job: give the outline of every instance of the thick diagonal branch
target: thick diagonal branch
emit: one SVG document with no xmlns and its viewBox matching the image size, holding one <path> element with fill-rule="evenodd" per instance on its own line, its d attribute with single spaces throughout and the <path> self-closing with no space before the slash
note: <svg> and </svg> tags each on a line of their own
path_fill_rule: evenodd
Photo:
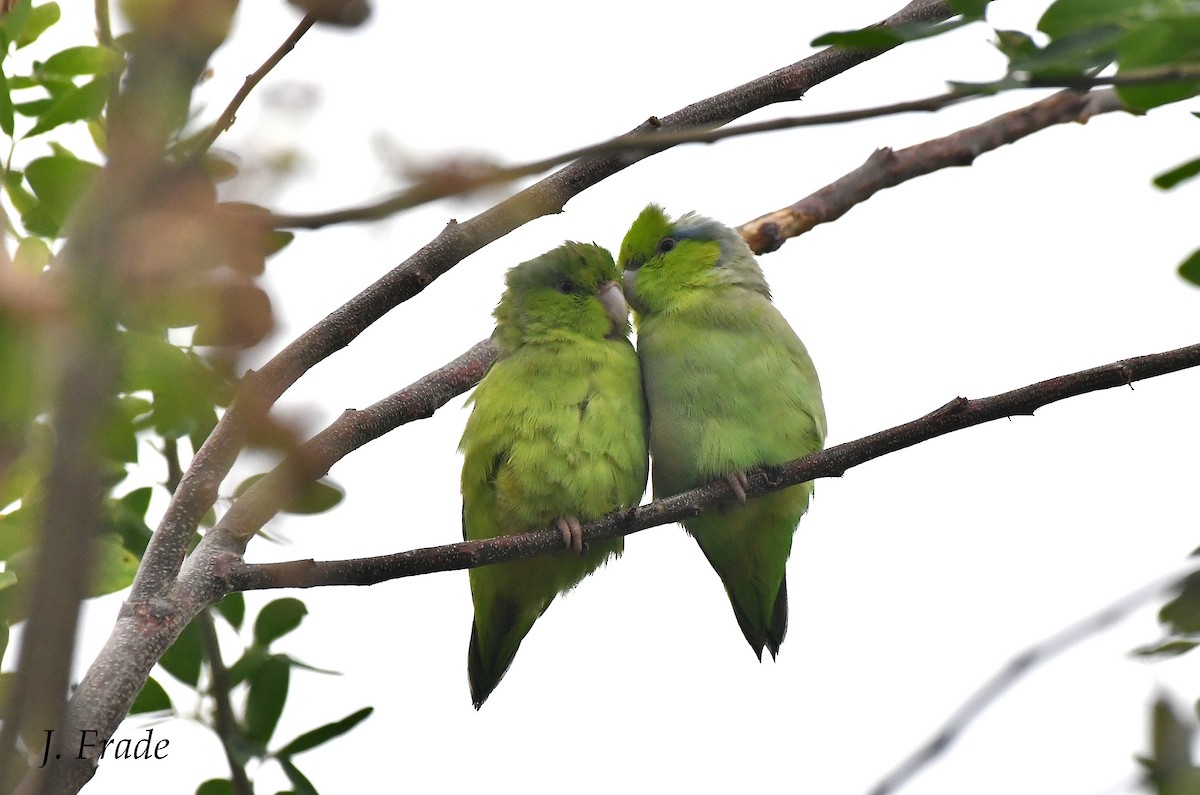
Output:
<svg viewBox="0 0 1200 795">
<path fill-rule="evenodd" d="M 201 516 L 215 501 L 218 487 L 230 469 L 244 441 L 246 429 L 264 415 L 281 394 L 314 365 L 344 347 L 387 312 L 412 297 L 468 255 L 535 218 L 560 211 L 570 198 L 655 152 L 649 151 L 582 158 L 463 224 L 452 223 L 422 249 L 292 342 L 257 372 L 244 377 L 241 392 L 193 459 L 148 548 L 131 597 L 139 602 L 164 594 L 172 587 L 193 532 Z M 800 98 L 809 88 L 881 54 L 882 50 L 844 50 L 831 47 L 787 67 L 658 119 L 657 129 L 671 130 L 722 125 L 761 107 Z M 890 26 L 946 20 L 955 14 L 945 0 L 915 0 L 880 24 Z M 648 123 L 636 131 L 650 130 Z"/>
</svg>

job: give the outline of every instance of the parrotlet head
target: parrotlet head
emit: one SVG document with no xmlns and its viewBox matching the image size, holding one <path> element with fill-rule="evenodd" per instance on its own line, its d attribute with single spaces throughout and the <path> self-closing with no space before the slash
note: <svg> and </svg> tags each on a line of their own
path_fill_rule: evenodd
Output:
<svg viewBox="0 0 1200 795">
<path fill-rule="evenodd" d="M 605 249 L 593 244 L 568 242 L 538 257 L 511 268 L 506 277 L 506 289 L 494 313 L 497 323 L 494 337 L 504 355 L 529 342 L 561 340 L 566 341 L 574 337 L 622 339 L 628 336 L 630 328 L 627 306 L 619 285 L 619 274 L 611 254 Z"/>
<path fill-rule="evenodd" d="M 650 204 L 643 210 L 627 233 L 621 246 L 619 260 L 623 269 L 624 292 L 635 312 L 639 314 L 666 312 L 710 291 L 734 288 L 750 289 L 770 299 L 769 288 L 751 250 L 736 231 L 714 220 L 690 212 L 672 222 L 661 206 Z"/>
</svg>

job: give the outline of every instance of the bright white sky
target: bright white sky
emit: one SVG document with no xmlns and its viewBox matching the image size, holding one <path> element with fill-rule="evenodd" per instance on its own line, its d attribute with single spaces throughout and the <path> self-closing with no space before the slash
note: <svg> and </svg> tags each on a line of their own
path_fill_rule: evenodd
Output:
<svg viewBox="0 0 1200 795">
<path fill-rule="evenodd" d="M 789 561 L 790 629 L 778 663 L 757 664 L 740 634 L 718 580 L 677 525 L 631 536 L 625 556 L 553 606 L 526 640 L 508 676 L 479 714 L 470 707 L 464 666 L 471 611 L 465 572 L 300 594 L 312 613 L 278 648 L 341 677 L 296 672 L 277 743 L 370 704 L 377 712 L 353 733 L 296 760 L 322 793 L 374 791 L 387 779 L 414 791 L 457 791 L 496 780 L 528 792 L 617 790 L 863 792 L 928 737 L 969 693 L 1021 649 L 1176 565 L 1200 542 L 1194 503 L 1200 373 L 1190 371 L 1072 400 L 1024 417 L 954 434 L 821 481 Z M 980 397 L 1086 367 L 1196 342 L 1200 293 L 1175 277 L 1175 265 L 1196 246 L 1196 184 L 1162 195 L 1149 179 L 1200 151 L 1194 101 L 1137 118 L 1115 114 L 1047 131 L 978 160 L 892 189 L 761 260 L 779 305 L 810 349 L 824 386 L 832 445 L 921 416 L 958 395 Z M 512 164 L 594 142 L 805 57 L 816 35 L 877 21 L 902 6 L 902 0 L 787 5 L 749 0 L 718 16 L 667 4 L 613 0 L 600 6 L 553 3 L 377 4 L 371 23 L 356 32 L 313 30 L 262 86 L 221 144 L 245 152 L 295 145 L 305 154 L 302 174 L 268 199 L 278 209 L 307 212 L 358 204 L 391 188 L 376 142 L 420 156 L 484 151 Z M 405 386 L 487 335 L 505 269 L 570 238 L 614 247 L 646 201 L 737 224 L 800 199 L 860 164 L 877 146 L 901 147 L 959 130 L 1045 93 L 1013 94 L 948 110 L 678 148 L 636 165 L 473 256 L 304 378 L 280 405 L 313 429 Z M 1200 689 L 1193 659 L 1148 665 L 1126 653 L 1159 634 L 1151 607 L 1033 674 L 908 788 L 908 793 L 1125 792 L 1145 745 L 1147 704 L 1160 688 L 1194 699 Z M 255 541 L 248 559 L 348 558 L 459 540 L 458 441 L 466 415 L 459 397 L 435 416 L 372 443 L 331 470 L 350 495 L 334 514 L 269 524 L 280 544 Z M 488 198 L 436 204 L 380 224 L 302 234 L 268 269 L 280 330 L 251 357 L 257 363 L 432 238 L 450 217 L 465 219 L 492 203 Z M 997 78 L 1003 67 L 986 26 L 978 25 L 886 55 L 812 90 L 803 103 L 771 108 L 751 118 L 837 111 L 937 94 L 947 81 Z M 154 727 L 172 742 L 168 761 L 104 763 L 88 793 L 185 792 L 226 770 L 215 736 L 178 719 Z M 234 40 L 217 54 L 201 117 L 210 119 L 299 19 L 284 3 L 245 3 Z M 264 96 L 297 82 L 314 85 L 318 104 L 281 120 L 262 110 Z M 89 662 L 111 627 L 120 599 L 110 596 L 88 609 L 80 654 Z M 990 14 L 995 27 L 1031 30 L 1045 3 L 997 0 Z M 251 773 L 264 793 L 288 787 L 271 764 Z M 117 736 L 140 736 L 144 723 L 129 721 Z M 286 593 L 250 595 L 252 606 Z"/>
</svg>

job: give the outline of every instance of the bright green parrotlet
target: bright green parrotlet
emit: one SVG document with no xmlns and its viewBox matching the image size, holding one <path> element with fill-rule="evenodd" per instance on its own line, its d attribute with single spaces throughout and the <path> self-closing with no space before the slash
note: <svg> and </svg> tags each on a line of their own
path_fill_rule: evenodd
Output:
<svg viewBox="0 0 1200 795">
<path fill-rule="evenodd" d="M 650 421 L 650 444 L 655 498 L 673 495 L 723 477 L 728 480 L 739 502 L 709 510 L 683 523 L 722 580 L 743 634 L 760 660 L 764 646 L 775 656 L 786 632 L 788 615 L 785 570 L 795 528 L 808 506 L 813 484 L 801 484 L 746 502 L 746 469 L 781 464 L 823 448 L 826 424 L 818 377 L 805 347 L 771 301 L 768 285 L 749 247 L 733 229 L 691 212 L 672 222 L 658 205 L 650 205 L 639 215 L 623 241 L 619 258 L 624 270 L 624 290 L 633 308 Z"/>
<path fill-rule="evenodd" d="M 472 701 L 478 710 L 509 667 L 523 639 L 557 594 L 567 591 L 624 548 L 622 537 L 582 548 L 581 524 L 638 504 L 645 488 L 648 468 L 645 409 L 638 360 L 630 341 L 628 312 L 611 253 L 597 246 L 570 242 L 508 271 L 505 291 L 495 311 L 498 357 L 471 397 L 474 406 L 459 447 L 465 455 L 462 477 L 464 536 L 468 541 L 558 526 L 569 550 L 550 556 L 471 569 L 470 579 L 475 615 L 470 638 L 468 668 Z"/>
</svg>

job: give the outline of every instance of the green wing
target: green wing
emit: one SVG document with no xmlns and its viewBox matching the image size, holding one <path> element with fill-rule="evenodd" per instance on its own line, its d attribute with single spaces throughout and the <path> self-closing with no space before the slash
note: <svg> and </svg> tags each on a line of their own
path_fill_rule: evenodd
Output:
<svg viewBox="0 0 1200 795">
<path fill-rule="evenodd" d="M 497 362 L 474 394 L 475 406 L 460 444 L 465 456 L 462 479 L 464 538 L 479 539 L 545 528 L 558 518 L 570 515 L 585 523 L 621 507 L 637 505 L 647 478 L 645 415 L 637 358 L 629 342 L 622 340 L 577 341 L 571 345 L 527 345 Z M 475 614 L 470 640 L 468 667 L 473 703 L 479 708 L 508 669 L 523 639 L 557 594 L 568 590 L 623 549 L 623 539 L 614 539 L 575 555 L 565 551 L 552 556 L 471 569 L 470 578 Z"/>
<path fill-rule="evenodd" d="M 650 413 L 655 497 L 678 493 L 739 470 L 791 460 L 821 449 L 825 434 L 825 419 L 816 372 L 805 348 L 777 309 L 760 293 L 730 287 L 699 305 L 666 315 L 647 317 L 640 323 L 638 343 Z M 785 569 L 794 530 L 807 506 L 812 489 L 809 482 L 751 501 L 746 506 L 726 505 L 684 523 L 723 582 L 742 631 L 759 658 L 765 645 L 774 657 L 786 632 L 787 616 Z"/>
</svg>

